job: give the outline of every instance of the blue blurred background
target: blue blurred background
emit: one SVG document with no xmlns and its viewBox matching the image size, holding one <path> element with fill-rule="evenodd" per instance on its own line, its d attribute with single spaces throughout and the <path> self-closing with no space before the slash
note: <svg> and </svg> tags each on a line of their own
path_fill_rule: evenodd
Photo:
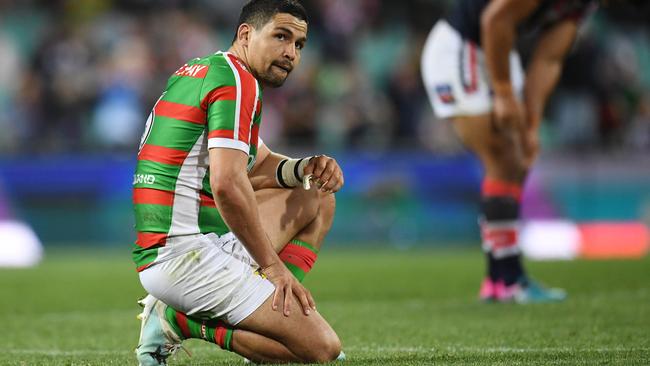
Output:
<svg viewBox="0 0 650 366">
<path fill-rule="evenodd" d="M 134 240 L 131 187 L 136 150 L 150 108 L 163 90 L 167 77 L 188 59 L 229 48 L 242 0 L 95 0 L 71 1 L 0 0 L 0 218 L 17 218 L 30 224 L 46 247 L 60 245 L 129 246 Z M 346 174 L 346 186 L 338 195 L 338 212 L 328 244 L 388 243 L 397 247 L 478 243 L 477 213 L 481 170 L 476 160 L 462 149 L 449 124 L 435 119 L 422 85 L 419 70 L 421 48 L 428 32 L 452 1 L 432 0 L 305 0 L 311 19 L 308 42 L 302 62 L 282 89 L 266 91 L 261 137 L 273 150 L 296 156 L 325 153 L 338 159 Z M 624 4 L 601 9 L 586 22 L 566 65 L 561 84 L 551 100 L 542 129 L 543 153 L 526 186 L 524 214 L 528 218 L 564 218 L 582 222 L 606 220 L 650 222 L 650 3 L 635 8 Z"/>
</svg>

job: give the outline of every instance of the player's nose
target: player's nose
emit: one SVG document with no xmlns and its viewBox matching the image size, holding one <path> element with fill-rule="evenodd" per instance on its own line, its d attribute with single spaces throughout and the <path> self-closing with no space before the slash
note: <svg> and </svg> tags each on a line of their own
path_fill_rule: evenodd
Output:
<svg viewBox="0 0 650 366">
<path fill-rule="evenodd" d="M 291 43 L 285 47 L 284 54 L 285 58 L 293 62 L 295 59 L 297 54 L 297 50 L 295 44 Z"/>
</svg>

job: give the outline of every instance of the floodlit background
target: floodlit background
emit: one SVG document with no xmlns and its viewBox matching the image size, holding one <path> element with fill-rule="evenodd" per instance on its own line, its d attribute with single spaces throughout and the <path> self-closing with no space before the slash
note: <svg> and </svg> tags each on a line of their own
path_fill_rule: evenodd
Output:
<svg viewBox="0 0 650 366">
<path fill-rule="evenodd" d="M 131 298 L 141 290 L 130 263 L 130 249 L 134 239 L 131 185 L 137 148 L 149 110 L 162 91 L 169 76 L 189 59 L 229 48 L 242 0 L 78 0 L 72 1 L 0 0 L 0 265 L 36 265 L 44 254 L 40 272 L 0 270 L 0 303 L 7 300 L 4 314 L 44 312 L 54 299 L 93 297 L 93 285 L 79 285 L 70 278 L 85 277 L 114 286 L 111 300 L 96 300 L 93 305 L 110 304 L 116 325 L 132 313 Z M 367 271 L 384 274 L 391 267 L 389 254 L 376 260 L 380 268 L 372 268 L 375 247 L 396 254 L 405 281 L 412 281 L 409 270 L 428 280 L 423 285 L 401 295 L 407 308 L 417 312 L 441 298 L 452 299 L 431 312 L 472 303 L 483 271 L 477 222 L 481 170 L 477 161 L 463 150 L 448 123 L 436 119 L 428 102 L 419 72 L 421 49 L 428 32 L 453 1 L 433 0 L 304 0 L 311 19 L 303 61 L 281 89 L 265 91 L 261 137 L 273 150 L 298 157 L 322 153 L 335 157 L 346 172 L 346 186 L 337 196 L 337 217 L 311 284 L 326 299 L 368 295 L 381 312 L 381 289 L 371 290 L 378 283 L 400 287 L 403 283 L 368 280 L 363 290 L 345 287 L 342 294 L 332 290 Z M 621 3 L 600 10 L 586 22 L 567 62 L 561 83 L 551 99 L 541 131 L 543 153 L 530 176 L 524 195 L 525 229 L 522 236 L 528 258 L 644 258 L 649 249 L 650 199 L 650 2 L 635 7 Z M 615 298 L 618 303 L 648 303 L 648 259 L 617 262 L 616 267 L 581 261 L 573 262 L 585 272 L 576 278 L 572 262 L 550 262 L 533 266 L 580 299 L 580 289 L 598 290 L 601 273 L 627 273 L 630 278 L 607 282 L 611 288 L 645 278 L 645 284 Z M 330 306 L 334 320 L 357 353 L 415 352 L 403 338 L 388 340 L 394 351 L 381 351 L 382 341 L 357 335 L 366 325 L 345 322 L 351 311 L 365 312 L 345 302 Z M 77 302 L 43 318 L 41 322 L 86 327 Z M 95 344 L 45 344 L 48 361 L 57 360 L 56 349 L 72 360 Z M 40 353 L 28 341 L 10 341 L 8 360 Z M 432 342 L 446 339 L 451 348 L 461 337 L 455 324 L 446 324 Z M 106 342 L 92 356 L 101 359 L 121 351 L 123 344 Z M 118 280 L 92 275 L 93 268 L 112 268 L 111 275 L 122 279 L 128 295 L 120 294 Z M 36 295 L 48 278 L 60 278 L 66 286 Z M 328 254 L 350 266 L 345 278 L 326 258 Z M 648 312 L 620 311 L 647 326 Z M 494 338 L 481 343 L 479 336 L 471 346 L 502 347 Z M 649 348 L 646 335 L 636 346 L 647 357 Z M 610 344 L 607 339 L 593 347 L 593 356 Z M 416 323 L 405 331 L 415 332 L 426 319 L 412 320 Z M 112 327 L 116 339 L 124 332 L 124 325 Z M 129 338 L 137 337 L 134 324 L 128 323 Z M 585 312 L 585 324 L 601 314 Z M 18 296 L 36 301 L 25 308 Z M 502 319 L 492 308 L 484 316 Z M 592 331 L 600 336 L 610 323 Z M 527 55 L 529 42 L 522 42 L 522 54 Z M 105 266 L 88 264 L 101 257 Z M 92 312 L 85 315 L 90 323 L 98 315 Z M 323 282 L 326 275 L 342 282 Z M 79 261 L 66 262 L 69 252 Z M 128 297 L 125 305 L 115 298 Z"/>
<path fill-rule="evenodd" d="M 32 225 L 46 247 L 60 244 L 127 245 L 133 241 L 130 184 L 136 150 L 148 112 L 163 89 L 168 76 L 188 59 L 228 49 L 242 1 L 118 1 L 96 0 L 72 1 L 4 1 L 0 1 L 0 144 L 0 215 L 18 218 Z M 339 210 L 330 243 L 384 242 L 399 246 L 477 242 L 476 203 L 481 172 L 475 160 L 466 154 L 446 122 L 435 120 L 418 73 L 422 43 L 433 24 L 445 11 L 448 1 L 325 0 L 304 2 L 312 18 L 303 62 L 283 88 L 266 91 L 262 136 L 271 149 L 299 156 L 324 152 L 337 158 L 345 169 L 347 186 L 339 195 Z M 602 9 L 587 21 L 567 63 L 561 84 L 552 99 L 541 131 L 544 152 L 529 181 L 524 208 L 526 217 L 582 221 L 650 221 L 650 25 L 650 5 L 634 8 L 628 5 Z"/>
</svg>

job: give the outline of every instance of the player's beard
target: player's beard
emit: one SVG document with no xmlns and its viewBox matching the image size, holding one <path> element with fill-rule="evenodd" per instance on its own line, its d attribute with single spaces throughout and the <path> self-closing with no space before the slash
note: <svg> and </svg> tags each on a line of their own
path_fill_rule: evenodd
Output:
<svg viewBox="0 0 650 366">
<path fill-rule="evenodd" d="M 282 86 L 288 77 L 291 72 L 292 67 L 287 65 L 283 65 L 285 69 L 289 69 L 284 72 L 280 71 L 275 71 L 277 68 L 272 65 L 265 74 L 261 75 L 261 79 L 263 83 L 271 87 L 276 88 Z"/>
</svg>

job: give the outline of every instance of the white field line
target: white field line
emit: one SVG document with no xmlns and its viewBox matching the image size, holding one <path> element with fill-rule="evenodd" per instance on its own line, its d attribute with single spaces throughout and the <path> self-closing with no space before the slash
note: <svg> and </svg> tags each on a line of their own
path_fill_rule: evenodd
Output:
<svg viewBox="0 0 650 366">
<path fill-rule="evenodd" d="M 350 355 L 356 352 L 403 353 L 424 353 L 447 352 L 467 352 L 491 354 L 500 353 L 512 353 L 516 354 L 539 353 L 545 353 L 549 354 L 556 353 L 603 353 L 626 352 L 650 352 L 650 348 L 605 347 L 583 348 L 555 347 L 528 348 L 506 347 L 490 347 L 486 348 L 476 347 L 445 347 L 439 348 L 417 347 L 395 347 L 373 346 L 354 346 L 343 348 Z M 0 352 L 5 353 L 19 355 L 69 356 L 117 355 L 129 355 L 134 354 L 132 350 L 81 349 L 73 350 L 39 349 L 0 349 Z"/>
<path fill-rule="evenodd" d="M 4 349 L 0 348 L 0 352 L 8 354 L 23 355 L 32 355 L 55 356 L 83 356 L 106 355 L 121 355 L 134 354 L 134 351 L 122 350 L 104 350 L 98 349 L 76 350 L 37 349 Z"/>
<path fill-rule="evenodd" d="M 636 352 L 641 351 L 650 352 L 650 348 L 640 347 L 628 348 L 630 347 L 605 347 L 583 348 L 555 347 L 541 347 L 537 348 L 533 347 L 528 348 L 508 347 L 443 347 L 439 348 L 419 347 L 395 347 L 373 346 L 363 346 L 357 347 L 354 346 L 350 347 L 344 347 L 344 351 L 357 352 L 381 352 L 400 353 L 445 352 L 462 352 L 485 353 L 491 354 L 496 353 L 564 353 L 570 352 L 585 353 L 600 353 L 623 352 Z"/>
</svg>

